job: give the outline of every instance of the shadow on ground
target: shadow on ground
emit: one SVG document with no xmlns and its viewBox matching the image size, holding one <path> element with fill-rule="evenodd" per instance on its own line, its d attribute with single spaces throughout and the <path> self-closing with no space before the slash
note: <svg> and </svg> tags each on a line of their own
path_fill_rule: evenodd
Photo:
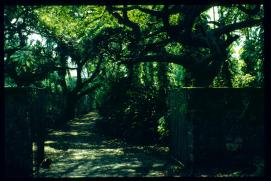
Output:
<svg viewBox="0 0 271 181">
<path fill-rule="evenodd" d="M 168 150 L 162 147 L 161 148 L 164 155 L 154 151 L 153 146 L 142 146 L 130 145 L 123 141 L 116 139 L 111 139 L 96 132 L 94 125 L 96 120 L 100 119 L 96 112 L 91 112 L 83 116 L 72 120 L 68 123 L 69 127 L 65 130 L 49 130 L 48 138 L 45 143 L 45 151 L 46 157 L 52 159 L 52 163 L 49 169 L 40 169 L 39 173 L 35 176 L 40 177 L 110 177 L 114 176 L 118 177 L 149 176 L 168 176 L 168 173 L 166 169 L 170 163 L 165 156 Z"/>
</svg>

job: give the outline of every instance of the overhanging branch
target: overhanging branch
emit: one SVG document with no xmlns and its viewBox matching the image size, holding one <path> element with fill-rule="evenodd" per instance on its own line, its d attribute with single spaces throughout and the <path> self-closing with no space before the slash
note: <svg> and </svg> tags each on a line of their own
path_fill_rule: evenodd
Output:
<svg viewBox="0 0 271 181">
<path fill-rule="evenodd" d="M 175 63 L 181 65 L 186 68 L 188 68 L 190 69 L 196 61 L 194 58 L 188 55 L 175 55 L 167 54 L 164 54 L 160 55 L 149 55 L 141 56 L 134 58 L 127 59 L 123 61 L 122 61 L 118 63 L 125 64 L 133 64 L 143 62 L 162 62 Z"/>
<path fill-rule="evenodd" d="M 135 31 L 138 31 L 139 30 L 139 26 L 135 23 L 131 22 L 128 18 L 127 14 L 127 10 L 124 8 L 122 8 L 123 18 L 119 13 L 112 11 L 115 9 L 111 6 L 109 5 L 105 8 L 107 8 L 108 12 L 114 16 L 119 22 L 120 23 L 126 25 L 131 28 Z"/>
<path fill-rule="evenodd" d="M 97 65 L 95 69 L 90 78 L 83 82 L 81 83 L 83 84 L 78 85 L 72 92 L 72 94 L 76 94 L 78 92 L 82 89 L 85 87 L 83 86 L 85 86 L 93 81 L 99 74 L 101 70 L 102 59 L 100 54 L 98 65 L 97 63 Z"/>
<path fill-rule="evenodd" d="M 237 6 L 238 9 L 251 16 L 256 15 L 260 10 L 260 5 L 259 4 L 257 5 L 252 9 L 246 9 L 244 6 L 240 5 Z"/>
<path fill-rule="evenodd" d="M 80 91 L 77 95 L 79 98 L 87 94 L 92 92 L 96 89 L 102 86 L 103 84 L 99 82 L 97 83 L 96 83 L 90 87 L 86 89 L 81 92 Z"/>
<path fill-rule="evenodd" d="M 263 22 L 261 19 L 251 19 L 249 20 L 248 20 L 232 24 L 227 25 L 211 30 L 212 31 L 213 31 L 216 36 L 219 36 L 223 34 L 226 34 L 235 30 L 236 30 L 248 27 L 259 25 Z"/>
<path fill-rule="evenodd" d="M 240 37 L 237 35 L 233 36 L 232 36 L 227 39 L 224 43 L 224 46 L 227 47 L 232 43 L 238 39 Z"/>
</svg>

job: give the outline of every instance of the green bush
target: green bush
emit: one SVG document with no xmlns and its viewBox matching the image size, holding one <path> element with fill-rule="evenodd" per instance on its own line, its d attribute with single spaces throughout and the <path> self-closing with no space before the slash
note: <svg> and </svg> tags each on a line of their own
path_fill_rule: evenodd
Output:
<svg viewBox="0 0 271 181">
<path fill-rule="evenodd" d="M 158 123 L 159 118 L 164 115 L 165 109 L 165 103 L 164 99 L 160 98 L 158 90 L 156 88 L 149 86 L 128 87 L 128 82 L 125 78 L 120 80 L 112 83 L 112 85 L 104 95 L 100 105 L 97 107 L 100 114 L 103 118 L 98 124 L 98 128 L 111 135 L 117 137 L 123 138 L 132 142 L 145 144 L 149 143 L 153 143 L 159 141 L 159 135 L 157 131 Z"/>
<path fill-rule="evenodd" d="M 167 143 L 169 140 L 168 141 L 169 135 L 168 122 L 166 118 L 164 117 L 166 116 L 162 116 L 158 121 L 158 124 L 157 131 L 159 135 L 159 138 L 162 143 Z"/>
</svg>

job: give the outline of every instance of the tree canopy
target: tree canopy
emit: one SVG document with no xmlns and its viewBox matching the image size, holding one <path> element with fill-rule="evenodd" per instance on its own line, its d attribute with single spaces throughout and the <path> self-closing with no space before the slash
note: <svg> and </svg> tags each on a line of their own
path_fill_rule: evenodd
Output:
<svg viewBox="0 0 271 181">
<path fill-rule="evenodd" d="M 245 5 L 207 4 L 203 5 L 78 5 L 56 6 L 4 6 L 4 46 L 5 84 L 11 86 L 30 86 L 47 88 L 51 91 L 63 94 L 66 98 L 67 103 L 66 110 L 72 118 L 75 103 L 82 97 L 91 93 L 98 106 L 100 100 L 112 83 L 121 82 L 126 84 L 130 88 L 143 86 L 156 88 L 160 97 L 164 97 L 166 91 L 169 87 L 180 86 L 223 87 L 261 87 L 263 83 L 263 5 Z"/>
</svg>

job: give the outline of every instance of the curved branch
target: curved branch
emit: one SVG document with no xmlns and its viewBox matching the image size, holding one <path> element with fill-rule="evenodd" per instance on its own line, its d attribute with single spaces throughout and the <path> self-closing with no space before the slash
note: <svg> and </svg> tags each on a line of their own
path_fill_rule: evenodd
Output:
<svg viewBox="0 0 271 181">
<path fill-rule="evenodd" d="M 252 9 L 246 9 L 244 6 L 240 5 L 237 6 L 238 9 L 251 16 L 256 15 L 260 10 L 260 5 L 259 4 L 257 5 Z"/>
<path fill-rule="evenodd" d="M 191 34 L 192 28 L 197 17 L 199 17 L 201 13 L 209 9 L 210 7 L 211 9 L 211 5 L 207 5 L 203 6 L 201 5 L 199 6 L 195 6 L 189 7 L 191 6 L 186 7 L 183 12 L 184 12 L 185 16 L 184 22 L 183 22 L 187 36 L 189 36 Z"/>
<path fill-rule="evenodd" d="M 192 57 L 189 55 L 180 55 L 162 54 L 159 54 L 155 55 L 147 55 L 134 58 L 127 59 L 118 63 L 123 64 L 134 64 L 142 62 L 164 62 L 175 63 L 181 65 L 186 68 L 191 69 L 197 61 Z"/>
<path fill-rule="evenodd" d="M 102 58 L 100 57 L 102 57 L 100 54 L 99 58 L 99 62 L 98 62 L 96 67 L 90 78 L 83 82 L 75 88 L 72 92 L 74 94 L 78 93 L 82 88 L 83 90 L 83 87 L 92 82 L 99 74 L 101 70 Z"/>
<path fill-rule="evenodd" d="M 237 35 L 233 36 L 232 36 L 227 39 L 224 43 L 224 47 L 226 47 L 226 48 L 232 43 L 238 39 L 240 37 Z"/>
<path fill-rule="evenodd" d="M 137 9 L 147 14 L 158 17 L 159 18 L 163 17 L 162 16 L 162 12 L 160 11 L 152 10 L 140 7 L 141 6 L 138 6 L 134 8 Z"/>
<path fill-rule="evenodd" d="M 113 11 L 114 8 L 111 6 L 109 5 L 105 8 L 107 8 L 108 12 L 114 16 L 119 22 L 120 23 L 126 25 L 131 28 L 135 31 L 139 31 L 140 30 L 139 25 L 130 21 L 127 15 L 127 10 L 124 8 L 122 8 L 123 16 L 123 18 L 120 14 Z"/>
<path fill-rule="evenodd" d="M 79 98 L 94 91 L 96 89 L 102 86 L 103 84 L 100 82 L 98 82 L 96 83 L 90 87 L 77 94 L 77 95 Z"/>
<path fill-rule="evenodd" d="M 121 10 L 119 11 L 127 10 L 125 11 L 134 10 L 139 10 L 147 14 L 158 17 L 159 19 L 162 15 L 162 12 L 160 11 L 153 10 L 141 7 L 137 5 L 128 7 L 121 8 L 115 7 L 111 7 L 112 10 Z"/>
<path fill-rule="evenodd" d="M 216 25 L 217 26 L 221 26 L 221 23 L 217 21 L 209 21 L 206 23 Z"/>
<path fill-rule="evenodd" d="M 211 30 L 216 36 L 219 36 L 223 34 L 226 34 L 235 30 L 236 30 L 248 27 L 259 25 L 264 22 L 262 21 L 264 20 L 258 19 L 251 19 L 253 20 L 248 20 L 232 24 L 227 25 Z"/>
<path fill-rule="evenodd" d="M 144 47 L 142 51 L 141 52 L 142 55 L 144 55 L 148 53 L 149 52 L 157 51 L 157 49 L 167 45 L 167 44 L 171 42 L 171 40 L 169 39 L 165 39 L 167 40 L 163 40 L 159 42 L 151 43 L 143 45 Z"/>
</svg>

